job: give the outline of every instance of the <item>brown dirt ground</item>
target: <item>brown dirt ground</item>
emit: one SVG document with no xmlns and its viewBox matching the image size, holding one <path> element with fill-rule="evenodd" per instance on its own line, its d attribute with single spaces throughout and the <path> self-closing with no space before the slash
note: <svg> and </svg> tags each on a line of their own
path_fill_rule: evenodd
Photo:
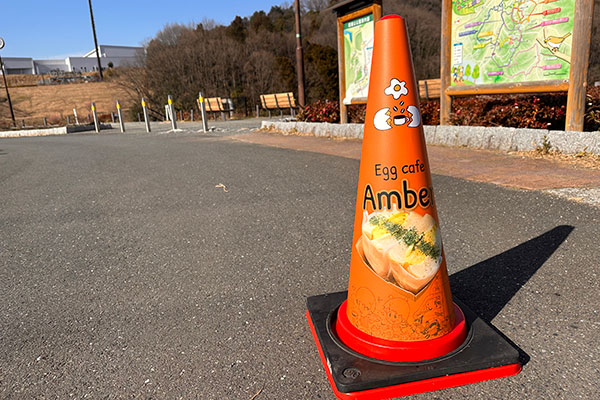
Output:
<svg viewBox="0 0 600 400">
<path fill-rule="evenodd" d="M 48 118 L 48 123 L 59 123 L 60 119 L 64 125 L 64 118 L 68 115 L 73 117 L 73 108 L 76 108 L 79 119 L 84 120 L 91 111 L 91 101 L 96 102 L 96 108 L 99 114 L 116 112 L 116 100 L 119 99 L 123 105 L 124 119 L 127 119 L 127 105 L 133 101 L 125 90 L 114 82 L 90 82 L 88 83 L 80 83 L 56 85 L 47 85 L 23 87 L 12 87 L 9 82 L 10 95 L 15 113 L 15 117 L 19 122 L 25 120 L 27 125 L 39 125 L 44 117 Z M 0 93 L 0 126 L 10 123 L 10 114 L 3 87 Z"/>
<path fill-rule="evenodd" d="M 581 152 L 574 154 L 566 154 L 554 151 L 546 153 L 536 150 L 523 152 L 509 152 L 510 155 L 521 156 L 536 159 L 543 159 L 558 163 L 559 164 L 567 164 L 572 167 L 579 168 L 593 169 L 600 170 L 600 155 L 587 152 Z"/>
<path fill-rule="evenodd" d="M 7 75 L 7 80 L 9 88 L 20 86 L 26 86 L 37 85 L 38 81 L 42 80 L 42 76 L 38 75 L 20 74 Z M 2 83 L 2 89 L 4 89 L 3 82 Z"/>
</svg>

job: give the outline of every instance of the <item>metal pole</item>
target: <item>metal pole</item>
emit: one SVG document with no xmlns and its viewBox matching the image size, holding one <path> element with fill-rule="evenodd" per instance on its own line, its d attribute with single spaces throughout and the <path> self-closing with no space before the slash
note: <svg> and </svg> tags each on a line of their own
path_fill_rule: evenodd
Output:
<svg viewBox="0 0 600 400">
<path fill-rule="evenodd" d="M 2 70 L 2 72 L 6 94 L 11 114 L 12 121 L 15 128 L 17 127 L 15 118 L 11 98 L 9 93 L 7 81 L 6 76 L 6 72 L 4 64 L 1 57 L 0 58 L 0 66 Z"/>
<path fill-rule="evenodd" d="M 118 101 L 117 99 L 116 104 L 117 112 L 119 121 L 120 129 L 123 134 L 125 132 L 124 121 L 123 122 L 121 107 L 119 99 Z"/>
<path fill-rule="evenodd" d="M 96 133 L 99 133 L 100 130 L 98 118 L 96 110 L 96 107 L 94 102 L 91 103 L 91 107 L 93 118 L 93 120 L 95 128 Z"/>
<path fill-rule="evenodd" d="M 91 22 L 93 34 L 94 41 L 96 52 L 98 67 L 100 79 L 102 82 L 103 78 L 103 74 L 101 65 L 100 54 L 100 50 L 98 46 L 96 33 L 94 20 L 91 0 L 88 0 L 90 13 Z"/>
<path fill-rule="evenodd" d="M 305 84 L 304 73 L 303 52 L 301 34 L 301 30 L 300 9 L 299 0 L 295 0 L 295 8 L 296 30 L 296 42 L 297 46 L 296 51 L 297 68 L 298 84 L 298 102 L 301 108 L 305 108 Z"/>
<path fill-rule="evenodd" d="M 199 92 L 198 102 L 201 114 L 203 129 L 204 132 L 207 132 L 208 130 L 207 118 L 206 113 L 204 98 L 202 94 L 202 92 Z"/>
<path fill-rule="evenodd" d="M 190 116 L 192 123 L 194 120 L 194 109 L 191 109 L 190 112 Z"/>
<path fill-rule="evenodd" d="M 168 103 L 171 119 L 172 130 L 176 130 L 177 128 L 176 119 L 176 115 L 174 109 L 173 100 L 171 95 L 168 95 Z"/>
<path fill-rule="evenodd" d="M 144 118 L 146 130 L 148 133 L 152 131 L 151 130 L 148 115 L 147 107 L 145 99 L 142 96 L 141 105 L 142 105 Z"/>
</svg>

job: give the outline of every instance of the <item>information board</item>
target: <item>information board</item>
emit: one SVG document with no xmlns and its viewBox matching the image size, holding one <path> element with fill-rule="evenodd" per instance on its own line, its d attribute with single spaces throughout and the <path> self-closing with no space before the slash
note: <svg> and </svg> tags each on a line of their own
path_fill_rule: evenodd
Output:
<svg viewBox="0 0 600 400">
<path fill-rule="evenodd" d="M 575 1 L 571 0 L 452 0 L 451 45 L 450 86 L 544 81 L 569 79 L 573 32 Z"/>
<path fill-rule="evenodd" d="M 365 102 L 367 97 L 373 47 L 374 29 L 374 21 L 373 14 L 369 14 L 343 23 L 344 51 L 345 93 L 343 103 L 347 105 L 355 101 L 360 101 Z"/>
</svg>

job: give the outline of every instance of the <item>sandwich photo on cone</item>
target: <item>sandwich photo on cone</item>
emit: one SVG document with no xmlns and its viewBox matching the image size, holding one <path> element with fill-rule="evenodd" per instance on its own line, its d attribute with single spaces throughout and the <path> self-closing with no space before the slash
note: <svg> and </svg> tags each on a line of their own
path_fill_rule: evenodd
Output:
<svg viewBox="0 0 600 400">
<path fill-rule="evenodd" d="M 429 214 L 421 215 L 413 211 L 408 212 L 394 210 L 390 211 L 375 211 L 369 214 L 364 210 L 362 225 L 362 234 L 357 243 L 357 248 L 365 263 L 375 273 L 384 280 L 416 295 L 431 281 L 436 274 L 440 266 L 442 257 L 439 229 L 433 217 Z"/>
</svg>

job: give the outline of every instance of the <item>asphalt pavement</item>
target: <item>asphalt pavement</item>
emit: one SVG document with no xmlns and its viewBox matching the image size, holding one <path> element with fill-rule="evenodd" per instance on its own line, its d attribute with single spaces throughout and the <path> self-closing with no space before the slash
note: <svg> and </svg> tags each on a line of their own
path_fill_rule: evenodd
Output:
<svg viewBox="0 0 600 400">
<path fill-rule="evenodd" d="M 0 399 L 76 398 L 231 399 L 334 399 L 305 319 L 305 297 L 347 289 L 352 231 L 359 160 L 352 158 L 241 141 L 256 127 L 256 119 L 227 123 L 213 122 L 214 132 L 198 132 L 198 126 L 181 124 L 182 131 L 170 133 L 168 124 L 157 124 L 151 135 L 134 125 L 123 135 L 117 130 L 52 137 L 2 139 L 0 148 Z M 528 361 L 518 376 L 412 396 L 416 399 L 599 399 L 600 319 L 598 312 L 598 236 L 599 208 L 546 193 L 434 174 L 433 181 L 453 294 L 506 335 L 527 355 Z"/>
</svg>

